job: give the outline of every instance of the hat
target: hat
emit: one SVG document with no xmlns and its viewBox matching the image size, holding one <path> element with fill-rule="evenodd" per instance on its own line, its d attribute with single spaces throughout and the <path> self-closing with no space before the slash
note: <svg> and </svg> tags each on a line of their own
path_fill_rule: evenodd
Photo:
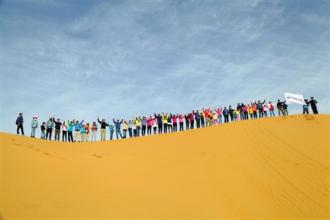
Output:
<svg viewBox="0 0 330 220">
<path fill-rule="evenodd" d="M 39 118 L 37 116 L 33 116 L 33 118 Z"/>
</svg>

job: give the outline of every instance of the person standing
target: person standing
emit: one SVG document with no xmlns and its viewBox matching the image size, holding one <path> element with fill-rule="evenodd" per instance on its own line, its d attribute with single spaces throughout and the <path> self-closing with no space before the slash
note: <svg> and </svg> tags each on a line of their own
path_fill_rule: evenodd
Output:
<svg viewBox="0 0 330 220">
<path fill-rule="evenodd" d="M 181 113 L 178 117 L 179 119 L 179 131 L 183 131 L 184 129 L 184 117 Z"/>
<path fill-rule="evenodd" d="M 47 139 L 51 140 L 53 128 L 54 126 L 54 120 L 53 118 L 49 118 L 49 119 L 46 124 L 46 141 Z"/>
<path fill-rule="evenodd" d="M 268 109 L 269 109 L 269 113 L 270 117 L 275 117 L 274 108 L 274 106 L 272 102 L 270 101 L 269 100 Z"/>
<path fill-rule="evenodd" d="M 316 105 L 318 102 L 313 98 L 315 97 L 311 97 L 311 100 L 309 102 L 311 106 L 313 113 L 314 114 L 318 114 L 318 110 Z"/>
<path fill-rule="evenodd" d="M 118 118 L 117 121 L 114 119 L 113 120 L 114 124 L 115 124 L 116 134 L 116 138 L 119 139 L 118 135 L 118 133 L 120 137 L 123 138 L 121 131 L 121 125 L 123 122 L 123 118 L 120 122 Z M 141 120 L 140 121 L 141 123 Z"/>
<path fill-rule="evenodd" d="M 303 107 L 303 114 L 309 114 L 309 103 L 307 99 L 304 99 L 304 103 L 305 102 L 302 107 Z"/>
<path fill-rule="evenodd" d="M 85 127 L 86 133 L 86 142 L 88 142 L 90 138 L 90 133 L 91 127 L 89 123 L 86 123 Z"/>
<path fill-rule="evenodd" d="M 16 120 L 17 130 L 17 134 L 19 134 L 19 130 L 21 130 L 21 134 L 24 135 L 24 131 L 23 124 L 24 122 L 23 117 L 23 113 L 19 113 L 19 115 Z"/>
<path fill-rule="evenodd" d="M 53 117 L 53 121 L 55 124 L 55 140 L 59 141 L 60 139 L 60 133 L 62 122 L 61 124 L 59 117 L 56 122 L 54 118 Z"/>
<path fill-rule="evenodd" d="M 62 142 L 67 142 L 67 125 L 64 121 L 61 126 L 62 130 Z"/>
<path fill-rule="evenodd" d="M 133 122 L 134 121 L 130 120 L 128 122 L 128 133 L 130 138 L 134 137 L 133 136 Z"/>
<path fill-rule="evenodd" d="M 74 123 L 73 121 L 69 121 L 69 119 L 67 123 L 68 125 L 67 129 L 68 133 L 68 140 L 69 142 L 73 142 L 73 135 Z"/>
<path fill-rule="evenodd" d="M 33 119 L 31 123 L 31 137 L 34 138 L 35 138 L 35 132 L 38 127 L 38 121 L 36 116 L 33 116 Z"/>
<path fill-rule="evenodd" d="M 277 102 L 278 115 L 281 116 L 281 114 L 284 115 L 283 106 L 283 101 L 282 103 L 279 99 Z"/>
<path fill-rule="evenodd" d="M 123 123 L 123 139 L 125 139 L 127 135 L 128 127 L 128 123 L 129 122 L 125 121 Z"/>
<path fill-rule="evenodd" d="M 283 115 L 287 116 L 288 114 L 288 106 L 285 101 L 282 103 L 283 109 L 284 114 Z"/>
<path fill-rule="evenodd" d="M 224 123 L 228 123 L 229 121 L 229 111 L 225 106 L 223 112 L 224 119 Z"/>
<path fill-rule="evenodd" d="M 96 141 L 97 130 L 97 126 L 96 122 L 93 122 L 91 126 L 91 142 Z"/>
<path fill-rule="evenodd" d="M 147 118 L 144 116 L 143 116 L 141 121 L 142 127 L 142 136 L 145 136 L 147 127 Z"/>
<path fill-rule="evenodd" d="M 45 139 L 46 135 L 46 124 L 47 123 L 43 122 L 40 128 L 41 128 L 41 139 Z"/>
<path fill-rule="evenodd" d="M 112 123 L 111 125 L 109 121 L 109 126 L 108 124 L 110 136 L 110 140 L 113 140 L 114 130 L 115 132 L 115 127 Z"/>
<path fill-rule="evenodd" d="M 84 120 L 82 120 L 79 124 L 79 122 L 77 119 L 74 125 L 74 141 L 77 142 L 79 141 L 80 142 L 82 137 L 81 136 L 81 128 L 83 125 Z"/>
<path fill-rule="evenodd" d="M 98 117 L 97 120 L 101 125 L 101 141 L 105 141 L 106 133 L 106 127 L 110 125 L 107 123 L 106 123 L 105 119 L 101 119 L 103 120 L 101 122 Z"/>
</svg>

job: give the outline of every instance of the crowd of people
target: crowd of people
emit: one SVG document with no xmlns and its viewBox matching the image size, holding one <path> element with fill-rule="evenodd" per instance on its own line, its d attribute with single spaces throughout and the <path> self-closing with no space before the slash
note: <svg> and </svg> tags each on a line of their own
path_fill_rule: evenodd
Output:
<svg viewBox="0 0 330 220">
<path fill-rule="evenodd" d="M 276 107 L 278 116 L 284 116 L 288 115 L 288 106 L 286 102 L 278 100 L 275 106 L 272 102 L 260 101 L 249 103 L 251 104 L 238 103 L 236 107 L 229 106 L 223 108 L 221 107 L 213 109 L 209 108 L 204 108 L 201 110 L 197 110 L 184 114 L 163 113 L 159 114 L 155 114 L 149 116 L 135 117 L 130 120 L 119 119 L 110 121 L 97 118 L 97 122 L 85 123 L 84 120 L 73 120 L 61 121 L 59 118 L 51 117 L 40 125 L 41 139 L 52 140 L 54 130 L 54 139 L 57 141 L 69 142 L 79 142 L 96 141 L 97 133 L 100 129 L 100 140 L 105 142 L 107 130 L 109 130 L 110 136 L 110 140 L 114 140 L 114 133 L 117 139 L 122 139 L 150 135 L 175 132 L 205 127 L 242 120 L 246 120 L 267 117 L 275 117 L 275 107 Z M 314 115 L 319 113 L 316 106 L 317 102 L 312 96 L 310 100 L 305 99 L 305 103 L 303 106 L 303 114 L 309 114 L 309 107 L 310 105 Z M 31 137 L 34 138 L 39 125 L 37 116 L 33 116 L 31 124 Z M 24 136 L 23 119 L 23 115 L 21 112 L 16 120 L 17 130 L 18 135 L 20 130 Z"/>
</svg>

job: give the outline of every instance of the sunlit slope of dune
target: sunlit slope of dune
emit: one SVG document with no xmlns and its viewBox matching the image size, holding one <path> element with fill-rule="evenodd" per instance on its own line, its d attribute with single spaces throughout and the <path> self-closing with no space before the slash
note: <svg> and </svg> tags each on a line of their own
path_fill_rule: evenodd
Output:
<svg viewBox="0 0 330 220">
<path fill-rule="evenodd" d="M 147 218 L 151 219 L 162 218 L 287 218 L 329 218 L 330 166 L 330 150 L 330 115 L 321 115 L 317 116 L 293 116 L 240 122 L 185 132 L 109 142 L 85 143 L 58 143 L 0 133 L 0 212 L 3 219 L 44 219 Z"/>
</svg>

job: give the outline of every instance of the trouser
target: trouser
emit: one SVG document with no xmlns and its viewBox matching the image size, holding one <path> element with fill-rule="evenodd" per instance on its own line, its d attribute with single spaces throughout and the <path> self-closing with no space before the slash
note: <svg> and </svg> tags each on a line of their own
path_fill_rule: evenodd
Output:
<svg viewBox="0 0 330 220">
<path fill-rule="evenodd" d="M 172 124 L 168 124 L 168 131 L 169 133 L 172 132 L 173 129 Z"/>
<path fill-rule="evenodd" d="M 267 111 L 264 111 L 263 113 L 264 117 L 267 117 Z"/>
<path fill-rule="evenodd" d="M 177 132 L 177 123 L 174 123 L 173 126 L 173 131 L 176 132 Z"/>
<path fill-rule="evenodd" d="M 230 120 L 233 121 L 234 120 L 234 116 L 231 114 L 230 116 Z"/>
<path fill-rule="evenodd" d="M 88 132 L 86 132 L 85 142 L 86 140 L 88 142 L 90 138 L 90 133 Z"/>
<path fill-rule="evenodd" d="M 308 109 L 303 108 L 305 109 L 303 109 L 303 114 L 309 114 L 309 113 Z"/>
<path fill-rule="evenodd" d="M 179 130 L 182 131 L 183 131 L 183 122 L 180 122 L 179 125 Z"/>
<path fill-rule="evenodd" d="M 142 127 L 138 126 L 136 128 L 136 135 L 139 136 L 140 136 L 140 132 L 141 128 Z"/>
<path fill-rule="evenodd" d="M 160 123 L 158 123 L 158 133 L 161 134 L 162 132 L 162 124 Z"/>
<path fill-rule="evenodd" d="M 114 130 L 112 130 L 114 129 L 110 130 L 110 140 L 114 140 L 113 139 Z"/>
<path fill-rule="evenodd" d="M 46 133 L 46 141 L 47 139 L 51 140 L 52 132 L 52 128 L 47 128 Z"/>
<path fill-rule="evenodd" d="M 127 130 L 123 130 L 123 137 L 121 138 L 126 138 L 127 132 Z"/>
<path fill-rule="evenodd" d="M 74 134 L 74 141 L 77 141 L 75 142 L 79 141 L 80 143 L 81 139 L 80 131 L 75 131 Z"/>
<path fill-rule="evenodd" d="M 269 114 L 271 118 L 273 116 L 274 118 L 275 115 L 274 110 L 269 110 Z"/>
<path fill-rule="evenodd" d="M 148 124 L 147 129 L 147 134 L 150 135 L 151 135 L 151 125 L 149 126 Z"/>
<path fill-rule="evenodd" d="M 86 140 L 86 133 L 82 133 L 80 134 L 81 138 L 81 142 L 85 142 Z"/>
<path fill-rule="evenodd" d="M 285 114 L 282 114 L 287 116 L 288 114 L 288 110 L 287 109 L 283 109 L 283 113 Z"/>
<path fill-rule="evenodd" d="M 241 110 L 240 113 L 240 118 L 241 120 L 245 120 L 244 112 Z"/>
<path fill-rule="evenodd" d="M 132 129 L 133 128 L 128 128 L 129 137 L 131 138 L 133 136 Z"/>
<path fill-rule="evenodd" d="M 146 132 L 146 126 L 144 125 L 142 125 L 142 136 L 145 136 Z"/>
<path fill-rule="evenodd" d="M 205 127 L 205 121 L 204 117 L 201 117 L 201 127 Z"/>
<path fill-rule="evenodd" d="M 55 140 L 58 140 L 59 142 L 60 138 L 60 129 L 55 129 Z"/>
<path fill-rule="evenodd" d="M 257 112 L 255 110 L 253 113 L 253 118 L 255 118 L 256 120 L 257 116 Z"/>
<path fill-rule="evenodd" d="M 248 114 L 249 116 L 248 112 L 244 112 L 244 120 L 248 120 Z"/>
<path fill-rule="evenodd" d="M 120 137 L 123 138 L 122 134 L 120 129 L 116 129 L 116 138 L 119 139 L 118 135 L 118 133 Z"/>
<path fill-rule="evenodd" d="M 253 113 L 250 113 L 250 118 L 253 119 Z"/>
<path fill-rule="evenodd" d="M 137 129 L 135 129 L 137 128 L 133 129 L 133 136 L 136 137 L 137 137 Z"/>
<path fill-rule="evenodd" d="M 157 127 L 155 125 L 153 128 L 153 134 L 157 134 Z"/>
<path fill-rule="evenodd" d="M 65 141 L 66 143 L 67 139 L 67 131 L 62 131 L 62 141 L 64 142 Z"/>
<path fill-rule="evenodd" d="M 73 136 L 72 131 L 68 131 L 68 140 L 69 142 L 73 142 Z"/>
<path fill-rule="evenodd" d="M 41 130 L 41 139 L 45 139 L 45 134 L 46 136 L 45 130 Z"/>
<path fill-rule="evenodd" d="M 91 141 L 96 141 L 97 130 L 96 132 L 96 130 L 92 130 L 91 137 Z"/>
<path fill-rule="evenodd" d="M 185 125 L 186 123 L 186 130 L 189 130 L 190 124 L 189 126 L 189 121 L 186 121 Z"/>
<path fill-rule="evenodd" d="M 21 130 L 21 134 L 24 135 L 24 130 L 23 125 L 17 125 L 17 134 L 19 134 L 19 130 Z"/>
<path fill-rule="evenodd" d="M 278 114 L 279 116 L 284 115 L 284 112 L 282 108 L 279 108 L 278 110 Z"/>
<path fill-rule="evenodd" d="M 196 124 L 197 128 L 200 128 L 200 120 L 196 120 Z"/>
<path fill-rule="evenodd" d="M 193 129 L 194 129 L 194 121 L 190 121 L 190 128 Z"/>
<path fill-rule="evenodd" d="M 261 110 L 258 111 L 259 115 L 259 118 L 262 118 L 263 116 L 263 111 Z"/>
<path fill-rule="evenodd" d="M 164 125 L 164 133 L 167 133 L 167 124 L 166 123 L 162 124 Z"/>
<path fill-rule="evenodd" d="M 101 141 L 105 141 L 106 137 L 106 129 L 105 128 L 101 128 Z"/>
<path fill-rule="evenodd" d="M 31 137 L 33 137 L 34 139 L 35 135 L 36 127 L 32 127 L 31 130 Z"/>
<path fill-rule="evenodd" d="M 313 108 L 312 106 L 313 115 L 314 114 L 318 114 L 318 111 L 316 107 Z"/>
<path fill-rule="evenodd" d="M 218 123 L 221 124 L 222 122 L 222 115 L 219 115 L 218 118 Z"/>
<path fill-rule="evenodd" d="M 229 121 L 229 116 L 228 115 L 224 115 L 224 123 L 228 123 Z"/>
</svg>

